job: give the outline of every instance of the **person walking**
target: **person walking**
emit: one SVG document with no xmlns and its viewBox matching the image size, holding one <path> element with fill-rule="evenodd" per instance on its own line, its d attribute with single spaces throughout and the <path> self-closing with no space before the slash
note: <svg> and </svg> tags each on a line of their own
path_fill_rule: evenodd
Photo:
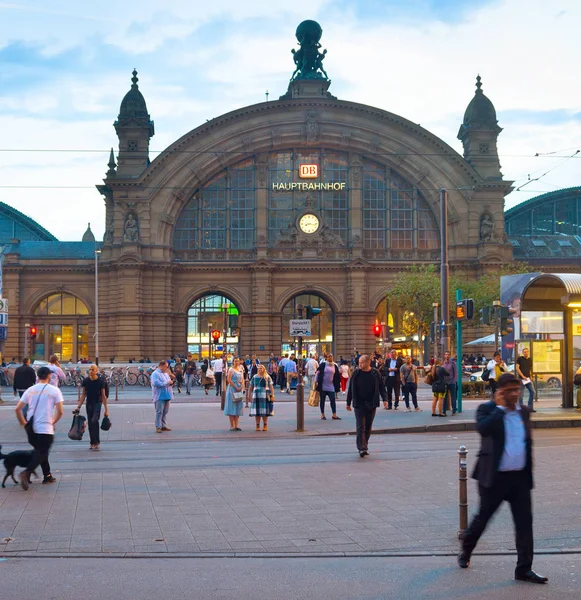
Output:
<svg viewBox="0 0 581 600">
<path fill-rule="evenodd" d="M 19 400 L 15 409 L 16 415 L 19 422 L 26 430 L 29 443 L 34 449 L 27 467 L 20 475 L 21 488 L 28 491 L 31 473 L 40 465 L 43 473 L 43 484 L 50 484 L 57 480 L 52 476 L 48 457 L 54 438 L 54 426 L 61 418 L 63 414 L 63 397 L 59 388 L 50 384 L 52 373 L 49 367 L 40 367 L 37 373 L 38 383 L 28 388 Z M 27 419 L 23 414 L 24 406 L 28 406 Z"/>
<path fill-rule="evenodd" d="M 410 396 L 411 396 L 415 411 L 419 412 L 423 411 L 418 407 L 417 396 L 417 392 L 418 378 L 417 367 L 413 364 L 411 355 L 406 355 L 405 362 L 400 369 L 400 375 L 406 409 L 407 412 L 411 412 L 409 401 Z"/>
<path fill-rule="evenodd" d="M 230 427 L 230 431 L 241 431 L 239 424 L 239 419 L 243 412 L 244 384 L 244 372 L 239 358 L 234 358 L 232 365 L 227 374 L 227 384 L 224 414 L 229 417 Z"/>
<path fill-rule="evenodd" d="M 389 357 L 386 358 L 383 369 L 386 389 L 387 389 L 387 403 L 384 399 L 384 410 L 398 409 L 401 392 L 400 390 L 401 386 L 400 370 L 403 365 L 403 360 L 401 356 L 397 356 L 396 350 L 391 350 Z M 392 396 L 394 397 L 392 401 Z"/>
<path fill-rule="evenodd" d="M 184 379 L 184 375 L 183 364 L 180 357 L 176 357 L 173 371 L 177 385 L 177 389 L 178 393 L 181 393 L 181 388 L 183 384 Z"/>
<path fill-rule="evenodd" d="M 186 394 L 191 396 L 191 389 L 194 383 L 196 374 L 197 368 L 196 362 L 192 354 L 188 354 L 187 359 L 185 371 L 186 385 Z"/>
<path fill-rule="evenodd" d="M 305 370 L 307 377 L 309 385 L 309 390 L 313 389 L 315 384 L 316 374 L 319 364 L 315 357 L 311 353 L 305 365 Z"/>
<path fill-rule="evenodd" d="M 166 417 L 169 411 L 170 403 L 173 398 L 173 391 L 174 375 L 170 374 L 168 362 L 165 359 L 159 362 L 158 367 L 151 375 L 152 398 L 155 405 L 155 423 L 156 433 L 167 432 L 171 431 L 166 422 Z"/>
<path fill-rule="evenodd" d="M 444 352 L 444 360 L 442 367 L 450 374 L 444 377 L 447 387 L 447 395 L 444 399 L 443 404 L 443 411 L 445 415 L 447 410 L 450 407 L 454 416 L 457 412 L 457 389 L 458 391 L 457 381 L 458 371 L 457 362 L 453 360 L 449 351 Z"/>
<path fill-rule="evenodd" d="M 278 383 L 280 387 L 281 392 L 285 391 L 286 383 L 286 379 L 285 368 L 286 364 L 289 360 L 289 356 L 287 352 L 279 362 L 278 367 Z"/>
<path fill-rule="evenodd" d="M 221 357 L 215 359 L 212 364 L 213 371 L 214 373 L 216 396 L 220 396 L 221 392 L 223 372 L 223 360 Z"/>
<path fill-rule="evenodd" d="M 370 360 L 368 355 L 362 355 L 359 360 L 359 368 L 355 370 L 349 382 L 346 405 L 347 411 L 351 411 L 351 404 L 355 413 L 356 423 L 356 444 L 361 458 L 369 455 L 368 448 L 369 439 L 372 431 L 372 427 L 377 408 L 380 404 L 380 396 L 385 403 L 386 393 L 380 373 L 375 369 L 371 368 Z"/>
<path fill-rule="evenodd" d="M 341 361 L 339 368 L 340 372 L 341 380 L 340 378 L 341 391 L 344 395 L 346 393 L 347 387 L 349 380 L 349 366 L 345 361 Z"/>
<path fill-rule="evenodd" d="M 447 388 L 446 379 L 450 374 L 442 366 L 442 361 L 438 358 L 436 358 L 430 372 L 431 376 L 431 384 L 433 397 L 432 404 L 432 417 L 446 417 L 446 412 L 444 402 L 447 402 Z"/>
<path fill-rule="evenodd" d="M 504 372 L 505 373 L 509 371 L 501 357 L 501 353 L 497 351 L 493 354 L 493 358 L 487 364 L 486 369 L 488 372 L 488 377 L 489 385 L 491 393 L 491 397 L 494 396 L 495 390 L 496 392 L 497 382 Z"/>
<path fill-rule="evenodd" d="M 326 421 L 325 410 L 325 401 L 328 396 L 331 407 L 333 420 L 341 420 L 336 411 L 336 395 L 340 389 L 340 374 L 338 366 L 334 363 L 332 353 L 326 355 L 325 361 L 320 364 L 317 371 L 316 388 L 319 391 L 321 419 Z"/>
<path fill-rule="evenodd" d="M 25 391 L 36 383 L 36 372 L 30 365 L 30 360 L 27 356 L 22 359 L 22 365 L 15 370 L 14 375 L 13 386 L 14 396 L 18 396 L 21 398 Z"/>
<path fill-rule="evenodd" d="M 480 508 L 462 537 L 461 550 L 458 556 L 458 563 L 461 568 L 469 567 L 472 554 L 489 521 L 504 501 L 509 502 L 514 523 L 517 557 L 515 579 L 540 584 L 547 583 L 548 579 L 532 570 L 534 550 L 531 492 L 533 484 L 532 436 L 529 408 L 519 404 L 521 382 L 512 372 L 501 375 L 496 381 L 496 388 L 493 398 L 477 408 L 476 427 L 481 437 L 481 447 L 472 477 L 477 480 L 480 499 Z"/>
<path fill-rule="evenodd" d="M 65 384 L 66 376 L 60 365 L 57 354 L 54 354 L 49 357 L 49 363 L 48 367 L 51 372 L 51 378 L 50 382 L 52 386 L 59 387 Z"/>
<path fill-rule="evenodd" d="M 294 380 L 298 377 L 298 373 L 297 364 L 295 360 L 295 356 L 291 355 L 290 360 L 286 361 L 284 366 L 285 372 L 286 388 L 286 392 L 290 395 L 292 395 L 291 386 Z"/>
<path fill-rule="evenodd" d="M 90 365 L 88 372 L 88 376 L 82 381 L 82 394 L 76 409 L 72 412 L 77 415 L 86 399 L 87 426 L 90 438 L 90 450 L 98 451 L 100 448 L 100 436 L 99 423 L 101 410 L 103 405 L 105 406 L 104 416 L 108 417 L 108 398 L 106 392 L 104 379 L 99 376 L 98 367 L 95 365 Z"/>
<path fill-rule="evenodd" d="M 534 396 L 534 389 L 532 381 L 533 372 L 532 369 L 532 360 L 530 357 L 530 353 L 528 348 L 524 348 L 521 356 L 518 357 L 516 365 L 516 371 L 522 385 L 521 394 L 519 400 L 520 404 L 523 405 L 524 390 L 528 390 L 528 408 L 533 412 L 537 411 L 533 408 Z"/>
<path fill-rule="evenodd" d="M 262 431 L 268 431 L 268 419 L 272 412 L 272 404 L 274 401 L 274 385 L 263 364 L 258 364 L 257 373 L 251 378 L 248 389 L 247 396 L 252 397 L 252 402 L 250 412 L 250 416 L 255 416 L 256 427 L 256 431 L 260 431 L 260 424 L 261 418 L 263 423 Z"/>
<path fill-rule="evenodd" d="M 208 395 L 208 391 L 214 384 L 214 378 L 212 369 L 210 367 L 209 360 L 205 358 L 201 367 L 201 384 L 204 388 L 205 392 L 205 395 Z"/>
</svg>

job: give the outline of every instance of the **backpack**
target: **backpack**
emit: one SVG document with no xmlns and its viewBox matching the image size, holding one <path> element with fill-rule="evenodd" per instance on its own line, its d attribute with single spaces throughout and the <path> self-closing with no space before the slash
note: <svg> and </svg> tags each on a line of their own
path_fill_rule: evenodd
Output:
<svg viewBox="0 0 581 600">
<path fill-rule="evenodd" d="M 68 433 L 68 437 L 73 440 L 79 441 L 82 440 L 83 435 L 86 429 L 86 418 L 79 414 L 74 414 L 72 424 Z"/>
<path fill-rule="evenodd" d="M 573 382 L 575 386 L 581 386 L 581 372 L 579 372 L 575 374 Z"/>
<path fill-rule="evenodd" d="M 485 368 L 482 373 L 481 378 L 484 382 L 490 381 L 489 380 L 490 376 L 490 372 L 488 368 Z"/>
</svg>

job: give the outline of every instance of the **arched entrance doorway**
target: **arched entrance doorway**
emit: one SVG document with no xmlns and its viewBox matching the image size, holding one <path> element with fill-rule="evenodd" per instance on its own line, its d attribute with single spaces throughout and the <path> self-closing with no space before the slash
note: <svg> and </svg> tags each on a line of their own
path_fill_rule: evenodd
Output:
<svg viewBox="0 0 581 600">
<path fill-rule="evenodd" d="M 187 329 L 187 349 L 198 361 L 211 356 L 220 356 L 225 352 L 230 356 L 238 356 L 239 340 L 239 326 L 238 322 L 239 310 L 235 303 L 228 297 L 218 294 L 209 294 L 196 299 L 188 310 Z M 220 331 L 220 338 L 218 343 L 213 343 L 211 333 L 214 329 Z M 224 331 L 226 331 L 226 342 L 224 345 Z"/>
<path fill-rule="evenodd" d="M 298 317 L 298 305 L 309 306 L 322 310 L 319 314 L 313 317 L 311 325 L 311 336 L 303 338 L 303 356 L 313 352 L 321 355 L 328 352 L 333 352 L 334 336 L 334 311 L 328 302 L 323 298 L 315 294 L 300 294 L 291 299 L 285 306 L 282 313 L 282 339 L 281 350 L 282 354 L 289 353 L 297 351 L 296 340 L 290 337 L 289 330 L 289 321 Z M 302 318 L 307 318 L 304 310 Z"/>
</svg>

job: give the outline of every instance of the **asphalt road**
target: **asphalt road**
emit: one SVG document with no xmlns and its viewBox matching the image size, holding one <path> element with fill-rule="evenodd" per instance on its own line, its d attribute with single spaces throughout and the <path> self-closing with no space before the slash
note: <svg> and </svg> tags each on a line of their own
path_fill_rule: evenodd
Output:
<svg viewBox="0 0 581 600">
<path fill-rule="evenodd" d="M 323 599 L 346 600 L 447 600 L 460 599 L 529 600 L 579 600 L 581 587 L 580 579 L 581 555 L 537 556 L 536 569 L 550 579 L 548 585 L 538 585 L 513 581 L 514 557 L 476 557 L 470 569 L 460 570 L 452 557 L 354 558 L 327 558 L 179 559 L 47 558 L 9 558 L 0 563 L 0 579 L 1 597 L 13 600 L 41 597 L 45 600 L 148 600 L 173 599 L 244 600 Z"/>
</svg>

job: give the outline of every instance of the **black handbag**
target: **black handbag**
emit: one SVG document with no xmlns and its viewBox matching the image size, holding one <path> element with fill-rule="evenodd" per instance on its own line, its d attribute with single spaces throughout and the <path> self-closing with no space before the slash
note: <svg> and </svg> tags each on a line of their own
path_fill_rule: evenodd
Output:
<svg viewBox="0 0 581 600">
<path fill-rule="evenodd" d="M 79 441 L 82 440 L 83 435 L 86 429 L 86 418 L 79 414 L 74 414 L 72 424 L 70 429 L 68 433 L 68 437 L 73 440 Z"/>
<path fill-rule="evenodd" d="M 111 427 L 111 422 L 109 417 L 108 416 L 104 416 L 102 420 L 101 427 L 100 425 L 101 430 L 105 431 L 109 431 Z"/>
</svg>

